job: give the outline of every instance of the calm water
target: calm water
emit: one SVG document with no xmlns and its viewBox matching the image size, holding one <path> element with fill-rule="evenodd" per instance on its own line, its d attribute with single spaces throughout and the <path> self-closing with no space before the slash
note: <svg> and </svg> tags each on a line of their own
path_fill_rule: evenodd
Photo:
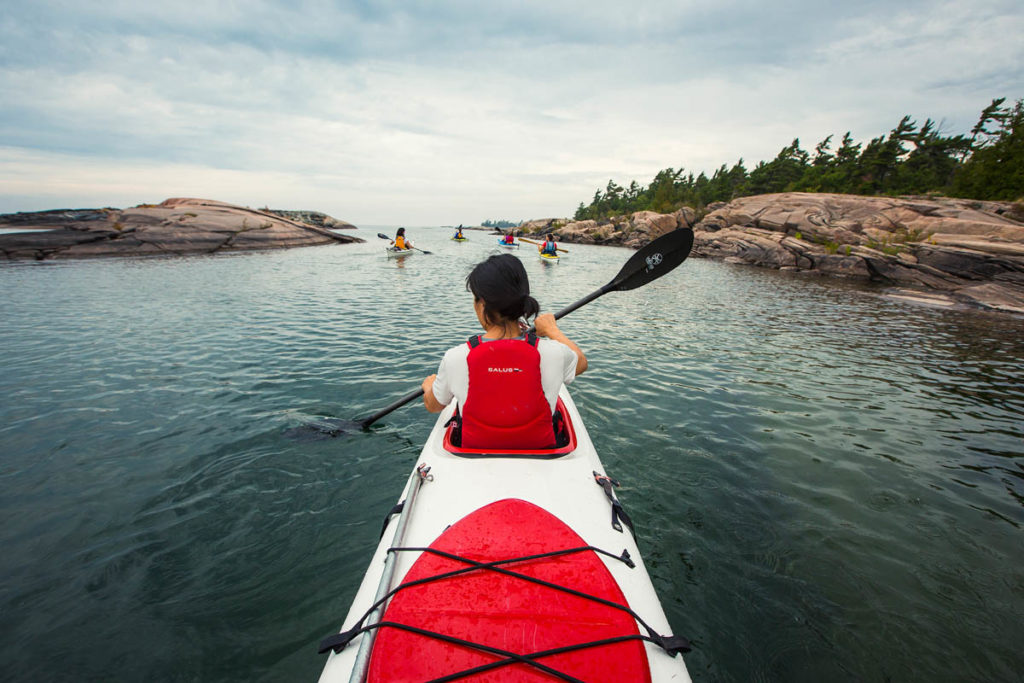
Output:
<svg viewBox="0 0 1024 683">
<path fill-rule="evenodd" d="M 368 415 L 418 386 L 447 348 L 474 332 L 475 318 L 462 282 L 471 265 L 491 251 L 492 238 L 472 232 L 470 244 L 451 243 L 442 229 L 409 230 L 432 255 L 388 262 L 372 229 L 360 231 L 367 244 L 216 257 L 0 265 L 0 548 L 0 677 L 5 680 L 316 680 L 324 661 L 315 651 L 320 638 L 337 630 L 375 545 L 382 517 L 399 493 L 433 420 L 416 404 L 398 410 L 375 431 L 329 439 L 295 438 L 295 428 Z M 1024 655 L 1024 320 L 990 314 L 927 308 L 885 299 L 869 288 L 693 259 L 663 279 L 634 292 L 612 293 L 567 317 L 561 327 L 587 351 L 592 369 L 574 385 L 574 396 L 609 472 L 626 484 L 621 495 L 638 526 L 640 545 L 675 630 L 696 643 L 686 660 L 694 679 L 705 681 L 844 681 L 1021 680 Z M 608 282 L 631 251 L 566 244 L 573 254 L 554 267 L 521 250 L 539 300 L 554 311 Z"/>
</svg>

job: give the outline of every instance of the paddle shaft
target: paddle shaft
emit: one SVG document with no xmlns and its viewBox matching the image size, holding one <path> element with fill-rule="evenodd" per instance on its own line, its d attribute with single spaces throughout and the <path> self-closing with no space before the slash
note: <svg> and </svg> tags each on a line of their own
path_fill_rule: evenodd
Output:
<svg viewBox="0 0 1024 683">
<path fill-rule="evenodd" d="M 598 298 L 612 289 L 606 284 L 605 286 L 562 309 L 554 314 L 554 318 L 557 320 Z M 530 328 L 529 332 L 535 332 L 535 326 Z"/>
</svg>

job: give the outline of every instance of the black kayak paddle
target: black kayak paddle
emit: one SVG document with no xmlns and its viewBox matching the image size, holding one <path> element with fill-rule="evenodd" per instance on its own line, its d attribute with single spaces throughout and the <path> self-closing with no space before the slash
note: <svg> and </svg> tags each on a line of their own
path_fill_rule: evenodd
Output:
<svg viewBox="0 0 1024 683">
<path fill-rule="evenodd" d="M 554 314 L 555 320 L 559 319 L 609 292 L 632 290 L 647 284 L 673 270 L 687 258 L 693 245 L 694 235 L 690 228 L 682 228 L 661 236 L 633 254 L 612 280 L 598 290 L 566 307 Z M 365 429 L 391 412 L 423 395 L 422 387 L 360 422 L 361 427 Z M 536 328 L 530 327 L 531 333 Z"/>
</svg>

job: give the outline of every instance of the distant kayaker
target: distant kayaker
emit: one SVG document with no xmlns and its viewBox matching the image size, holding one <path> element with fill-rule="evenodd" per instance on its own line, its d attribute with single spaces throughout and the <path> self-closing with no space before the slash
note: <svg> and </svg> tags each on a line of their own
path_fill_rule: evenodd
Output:
<svg viewBox="0 0 1024 683">
<path fill-rule="evenodd" d="M 554 235 L 552 233 L 548 233 L 545 241 L 539 248 L 540 253 L 544 254 L 557 255 L 557 244 L 554 239 Z"/>
<path fill-rule="evenodd" d="M 511 230 L 504 234 L 503 242 L 506 244 L 514 244 L 514 237 Z"/>
<path fill-rule="evenodd" d="M 391 242 L 394 248 L 400 250 L 404 250 L 413 248 L 411 242 L 407 241 L 405 237 L 405 227 L 400 227 L 397 231 L 395 239 Z"/>
<path fill-rule="evenodd" d="M 475 311 L 484 333 L 448 350 L 441 362 L 437 373 L 423 379 L 424 403 L 428 411 L 438 413 L 455 399 L 463 448 L 545 449 L 555 446 L 556 438 L 553 416 L 560 388 L 587 369 L 587 360 L 580 348 L 560 331 L 551 313 L 539 314 L 539 304 L 530 294 L 528 276 L 520 259 L 509 254 L 493 255 L 477 265 L 467 277 L 466 288 L 473 294 Z M 535 316 L 536 334 L 526 335 L 526 320 Z"/>
<path fill-rule="evenodd" d="M 461 223 L 456 229 L 456 232 L 454 236 L 454 239 L 460 239 L 458 240 L 464 239 L 463 231 L 463 227 Z"/>
</svg>

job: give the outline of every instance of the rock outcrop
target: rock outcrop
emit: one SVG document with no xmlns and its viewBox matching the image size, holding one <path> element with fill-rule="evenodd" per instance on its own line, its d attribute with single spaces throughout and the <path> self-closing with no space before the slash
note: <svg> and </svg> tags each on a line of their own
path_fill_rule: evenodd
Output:
<svg viewBox="0 0 1024 683">
<path fill-rule="evenodd" d="M 273 249 L 339 243 L 362 242 L 357 237 L 335 233 L 331 229 L 355 227 L 320 213 L 320 224 L 306 223 L 283 214 L 251 209 L 211 200 L 182 198 L 173 198 L 156 205 L 143 205 L 127 209 L 69 210 L 0 215 L 0 227 L 23 228 L 25 232 L 0 235 L 0 258 L 23 259 L 81 258 L 115 256 L 177 255 L 226 251 Z"/>
<path fill-rule="evenodd" d="M 661 214 L 649 211 L 643 211 L 602 220 L 571 221 L 567 219 L 543 219 L 524 222 L 516 231 L 519 235 L 540 237 L 552 232 L 557 240 L 574 243 L 617 245 L 639 248 L 666 233 L 681 227 L 692 227 L 697 219 L 693 209 L 685 207 L 671 214 Z"/>
<path fill-rule="evenodd" d="M 948 299 L 988 309 L 1024 313 L 1024 211 L 1019 204 L 942 198 L 894 198 L 828 194 L 784 193 L 747 197 L 714 207 L 695 227 L 694 255 L 768 267 L 808 271 L 832 276 L 855 277 L 944 294 Z"/>
<path fill-rule="evenodd" d="M 712 205 L 699 223 L 693 210 L 686 207 L 670 215 L 645 211 L 601 221 L 573 221 L 566 219 L 544 219 L 525 222 L 517 229 L 518 234 L 539 236 L 551 231 L 559 241 L 592 244 L 613 244 L 639 248 L 667 231 L 690 226 L 696 231 L 693 255 L 759 266 L 882 282 L 914 292 L 929 292 L 922 300 L 951 303 L 956 302 L 993 310 L 1024 313 L 1024 207 L 1021 203 L 975 201 L 960 199 L 909 197 L 895 198 L 830 194 L 786 193 L 746 197 Z"/>
</svg>

